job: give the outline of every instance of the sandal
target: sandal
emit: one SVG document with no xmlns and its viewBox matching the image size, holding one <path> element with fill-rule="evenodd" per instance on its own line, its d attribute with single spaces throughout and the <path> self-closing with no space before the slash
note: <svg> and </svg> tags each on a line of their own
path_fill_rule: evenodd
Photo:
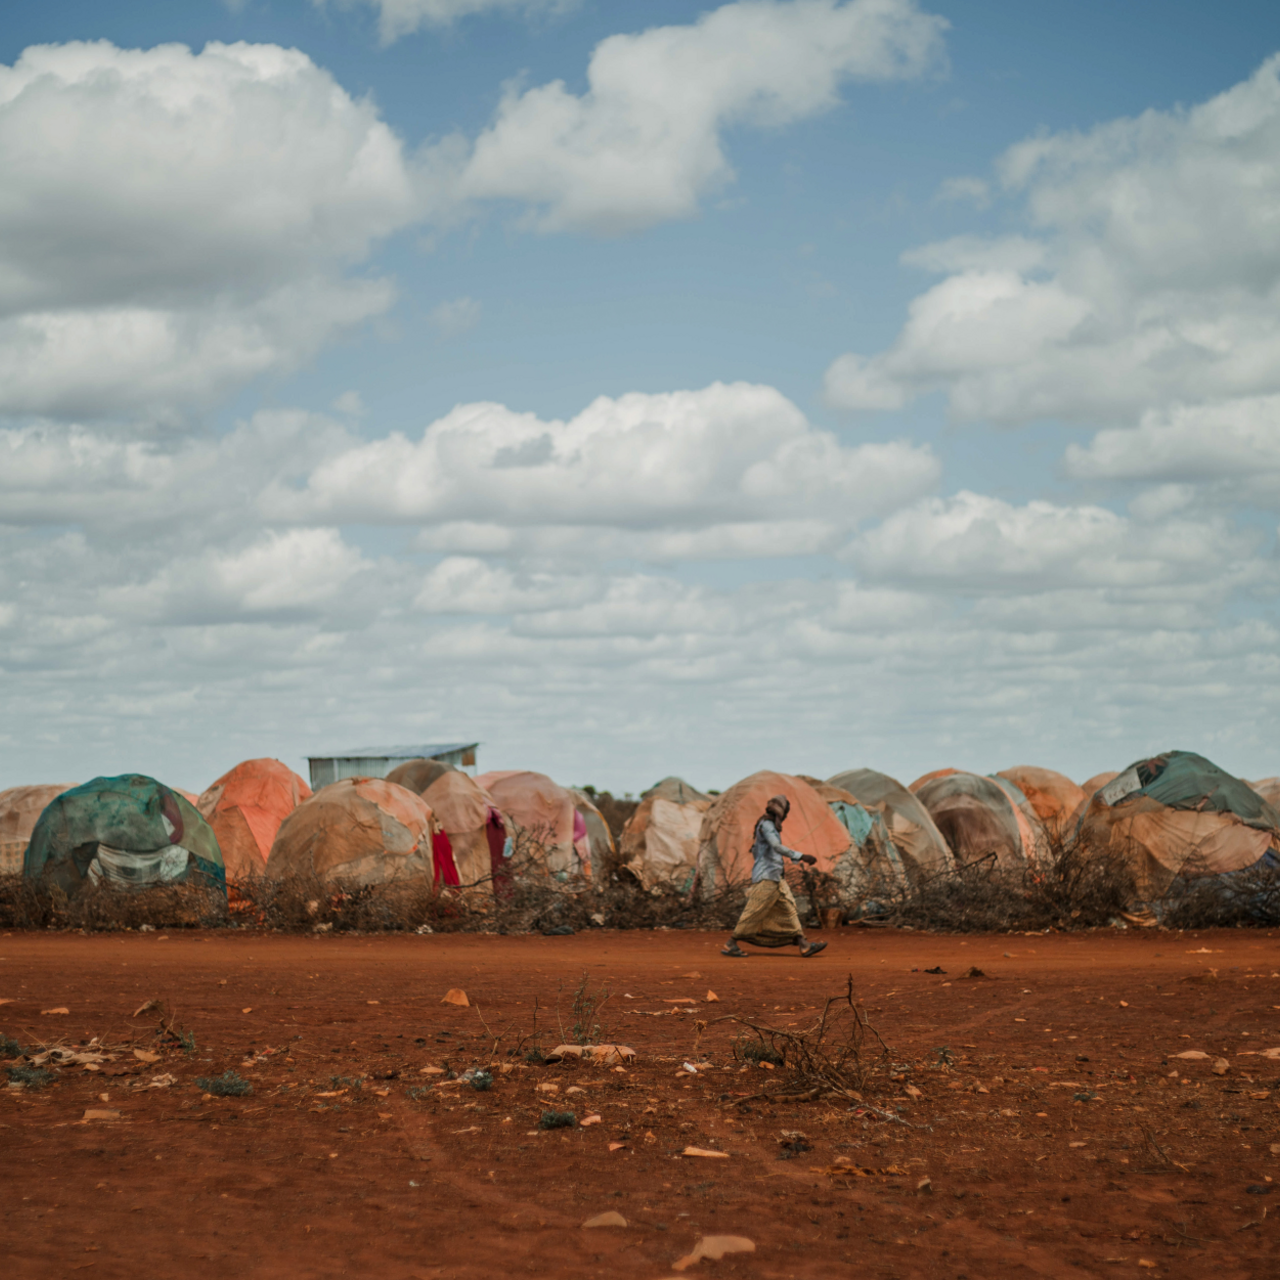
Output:
<svg viewBox="0 0 1280 1280">
<path fill-rule="evenodd" d="M 736 942 L 731 940 L 722 950 L 721 954 L 732 957 L 745 958 L 750 955 L 737 946 Z"/>
<path fill-rule="evenodd" d="M 823 941 L 815 941 L 802 948 L 800 953 L 803 958 L 809 958 L 816 955 L 820 952 L 825 949 L 828 944 Z"/>
</svg>

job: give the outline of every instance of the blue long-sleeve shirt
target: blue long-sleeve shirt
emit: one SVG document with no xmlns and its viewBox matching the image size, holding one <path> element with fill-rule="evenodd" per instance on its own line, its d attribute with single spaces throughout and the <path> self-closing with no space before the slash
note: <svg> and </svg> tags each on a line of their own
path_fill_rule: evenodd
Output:
<svg viewBox="0 0 1280 1280">
<path fill-rule="evenodd" d="M 766 817 L 757 822 L 752 850 L 753 858 L 752 884 L 767 881 L 779 881 L 782 877 L 785 857 L 798 862 L 804 855 L 782 844 L 777 827 L 772 820 Z"/>
</svg>

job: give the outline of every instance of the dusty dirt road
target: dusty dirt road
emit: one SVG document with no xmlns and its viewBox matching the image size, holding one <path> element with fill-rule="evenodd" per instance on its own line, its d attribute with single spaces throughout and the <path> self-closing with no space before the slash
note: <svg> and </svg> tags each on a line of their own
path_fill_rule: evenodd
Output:
<svg viewBox="0 0 1280 1280">
<path fill-rule="evenodd" d="M 815 960 L 777 953 L 722 959 L 719 934 L 601 932 L 573 937 L 288 937 L 246 933 L 4 934 L 0 950 L 0 1030 L 27 1046 L 101 1039 L 123 1056 L 95 1071 L 65 1066 L 45 1089 L 0 1088 L 0 1216 L 5 1277 L 180 1275 L 258 1277 L 666 1276 L 702 1235 L 741 1234 L 758 1247 L 690 1270 L 720 1277 L 969 1277 L 1067 1276 L 1276 1277 L 1280 1266 L 1280 1060 L 1264 1054 L 1280 1045 L 1280 938 L 1264 932 L 958 937 L 845 928 Z M 734 1012 L 800 1026 L 851 974 L 901 1080 L 882 1072 L 865 1100 L 902 1110 L 912 1129 L 825 1103 L 732 1105 L 780 1077 L 733 1061 L 731 1028 L 713 1023 L 696 1046 L 695 1022 Z M 630 1069 L 525 1064 L 537 999 L 541 1044 L 553 1047 L 581 976 L 612 993 L 597 1020 L 640 1055 Z M 447 1084 L 421 1068 L 497 1062 L 512 1065 L 487 1093 Z M 160 1048 L 155 1012 L 131 1016 L 150 997 L 166 1000 L 196 1049 Z M 247 1097 L 208 1099 L 194 1081 L 232 1069 L 253 1083 Z M 535 1125 L 548 1108 L 602 1119 L 582 1128 L 541 1131 Z M 611 1209 L 629 1225 L 584 1230 L 583 1220 Z M 837 1162 L 898 1172 L 829 1177 Z M 725 1159 L 680 1156 L 688 1145 L 725 1151 Z M 471 1008 L 440 1003 L 452 987 L 466 989 Z M 82 1119 L 88 1110 L 119 1111 L 119 1119 Z M 682 1062 L 713 1063 L 690 1076 Z"/>
</svg>

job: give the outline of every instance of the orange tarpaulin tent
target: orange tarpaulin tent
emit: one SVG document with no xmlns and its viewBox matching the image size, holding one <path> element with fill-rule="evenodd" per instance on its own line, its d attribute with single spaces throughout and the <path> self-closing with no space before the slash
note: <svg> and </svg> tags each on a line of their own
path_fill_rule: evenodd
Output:
<svg viewBox="0 0 1280 1280">
<path fill-rule="evenodd" d="M 1000 771 L 998 776 L 1012 782 L 1026 798 L 1035 814 L 1046 827 L 1061 832 L 1066 830 L 1073 816 L 1088 798 L 1084 790 L 1063 774 L 1048 769 L 1031 766 L 1018 766 Z"/>
<path fill-rule="evenodd" d="M 547 776 L 533 771 L 508 770 L 484 773 L 475 780 L 490 794 L 497 806 L 519 833 L 525 833 L 544 852 L 547 871 L 563 880 L 571 875 L 590 875 L 591 867 L 575 847 L 574 818 L 576 810 L 573 796 Z"/>
<path fill-rule="evenodd" d="M 223 857 L 228 881 L 232 882 L 265 873 L 267 861 L 280 825 L 312 792 L 304 780 L 277 759 L 256 758 L 241 762 L 205 790 L 196 802 L 196 807 L 215 832 Z"/>
</svg>

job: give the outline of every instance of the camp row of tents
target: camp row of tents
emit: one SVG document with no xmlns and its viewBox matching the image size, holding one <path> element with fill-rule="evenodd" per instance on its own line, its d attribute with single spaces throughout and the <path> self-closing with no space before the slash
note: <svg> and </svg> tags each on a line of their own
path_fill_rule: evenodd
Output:
<svg viewBox="0 0 1280 1280">
<path fill-rule="evenodd" d="M 1280 777 L 1245 783 L 1193 752 L 1170 751 L 1078 784 L 1051 770 L 1023 766 L 987 776 L 948 768 L 928 773 L 908 786 L 872 769 L 854 769 L 826 779 L 759 771 L 718 795 L 701 793 L 679 778 L 667 778 L 642 796 L 617 845 L 591 796 L 532 771 L 498 771 L 475 777 L 435 760 L 407 761 L 384 778 L 345 778 L 313 793 L 303 780 L 276 759 L 253 759 L 237 765 L 198 797 L 139 774 L 99 778 L 85 784 L 21 787 L 0 793 L 0 871 L 18 871 L 74 894 L 88 882 L 135 888 L 199 878 L 211 885 L 298 874 L 359 886 L 417 879 L 503 896 L 518 876 L 578 884 L 612 874 L 629 875 L 648 891 L 708 892 L 749 878 L 755 827 L 770 796 L 783 794 L 791 804 L 782 835 L 787 845 L 814 856 L 847 905 L 978 861 L 1013 872 L 1042 865 L 1066 839 L 1092 850 L 1112 850 L 1129 859 L 1141 896 L 1156 899 L 1180 874 L 1229 875 L 1261 865 L 1280 867 Z"/>
</svg>

